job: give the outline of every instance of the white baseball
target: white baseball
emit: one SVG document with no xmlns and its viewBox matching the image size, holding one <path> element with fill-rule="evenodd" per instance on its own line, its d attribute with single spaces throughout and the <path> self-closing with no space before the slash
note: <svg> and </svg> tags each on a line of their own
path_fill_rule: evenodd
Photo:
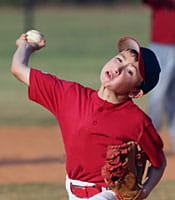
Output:
<svg viewBox="0 0 175 200">
<path fill-rule="evenodd" d="M 39 43 L 43 38 L 44 40 L 44 35 L 40 32 L 36 30 L 30 30 L 26 32 L 27 36 L 27 40 L 28 42 L 32 42 Z"/>
</svg>

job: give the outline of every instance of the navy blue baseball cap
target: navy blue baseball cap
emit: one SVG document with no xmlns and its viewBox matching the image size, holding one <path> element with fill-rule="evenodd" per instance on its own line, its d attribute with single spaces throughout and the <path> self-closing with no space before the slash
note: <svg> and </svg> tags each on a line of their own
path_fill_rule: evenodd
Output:
<svg viewBox="0 0 175 200">
<path fill-rule="evenodd" d="M 154 88 L 157 84 L 159 80 L 159 75 L 161 70 L 160 67 L 159 63 L 154 52 L 147 48 L 141 47 L 140 46 L 138 42 L 133 38 L 129 37 L 122 37 L 124 38 L 120 38 L 118 42 L 118 47 L 119 51 L 122 51 L 128 49 L 133 49 L 137 51 L 138 53 L 138 60 L 140 73 L 143 79 L 143 83 L 141 85 L 140 89 L 142 89 L 145 95 L 147 93 Z"/>
</svg>

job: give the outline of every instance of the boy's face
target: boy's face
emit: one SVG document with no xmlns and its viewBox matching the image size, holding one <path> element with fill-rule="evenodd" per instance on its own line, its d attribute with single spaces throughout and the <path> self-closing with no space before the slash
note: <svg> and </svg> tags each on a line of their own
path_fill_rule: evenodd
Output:
<svg viewBox="0 0 175 200">
<path fill-rule="evenodd" d="M 121 95 L 128 95 L 130 91 L 131 91 L 139 85 L 143 79 L 142 79 L 138 66 L 138 61 L 135 61 L 135 57 L 130 51 L 126 50 L 124 50 L 117 55 L 104 65 L 103 69 L 102 69 L 100 77 L 102 86 L 112 91 L 116 94 Z"/>
</svg>

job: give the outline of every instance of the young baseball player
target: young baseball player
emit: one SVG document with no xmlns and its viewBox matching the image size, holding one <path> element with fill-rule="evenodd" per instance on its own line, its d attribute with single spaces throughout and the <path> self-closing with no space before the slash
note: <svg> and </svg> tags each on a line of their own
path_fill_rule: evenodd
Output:
<svg viewBox="0 0 175 200">
<path fill-rule="evenodd" d="M 149 117 L 133 103 L 132 98 L 138 98 L 149 92 L 158 82 L 160 70 L 159 64 L 153 52 L 146 48 L 140 47 L 138 43 L 135 39 L 129 37 L 121 38 L 118 42 L 118 47 L 119 53 L 107 62 L 102 69 L 100 77 L 101 85 L 98 90 L 91 89 L 74 82 L 62 80 L 55 76 L 29 67 L 28 64 L 30 56 L 33 52 L 45 46 L 45 41 L 43 40 L 37 44 L 27 42 L 26 34 L 22 34 L 16 43 L 18 47 L 14 54 L 11 66 L 11 71 L 14 76 L 28 86 L 28 94 L 30 99 L 42 105 L 55 115 L 59 123 L 62 133 L 66 155 L 66 169 L 67 173 L 66 182 L 66 187 L 68 194 L 70 200 L 86 200 L 90 198 L 100 199 L 116 199 L 112 192 L 108 191 L 103 193 L 107 187 L 101 174 L 101 169 L 104 164 L 108 145 L 114 145 L 121 144 L 126 141 L 135 141 L 141 146 L 148 156 L 151 165 L 148 178 L 140 194 L 137 199 L 143 199 L 147 197 L 158 182 L 163 174 L 166 162 L 163 150 L 162 140 L 155 130 Z M 96 193 L 98 198 L 95 198 Z"/>
</svg>

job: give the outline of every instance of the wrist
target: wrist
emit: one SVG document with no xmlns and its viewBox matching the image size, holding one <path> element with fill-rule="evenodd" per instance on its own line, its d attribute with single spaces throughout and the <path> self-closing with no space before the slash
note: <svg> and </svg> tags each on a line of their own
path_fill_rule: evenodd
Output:
<svg viewBox="0 0 175 200">
<path fill-rule="evenodd" d="M 33 47 L 30 43 L 26 42 L 25 43 L 21 43 L 18 47 L 18 49 L 20 49 L 27 52 L 28 53 L 32 53 L 33 49 Z"/>
<path fill-rule="evenodd" d="M 145 187 L 141 190 L 143 191 L 141 192 L 143 197 L 145 198 L 150 194 L 151 190 L 149 188 Z"/>
</svg>

